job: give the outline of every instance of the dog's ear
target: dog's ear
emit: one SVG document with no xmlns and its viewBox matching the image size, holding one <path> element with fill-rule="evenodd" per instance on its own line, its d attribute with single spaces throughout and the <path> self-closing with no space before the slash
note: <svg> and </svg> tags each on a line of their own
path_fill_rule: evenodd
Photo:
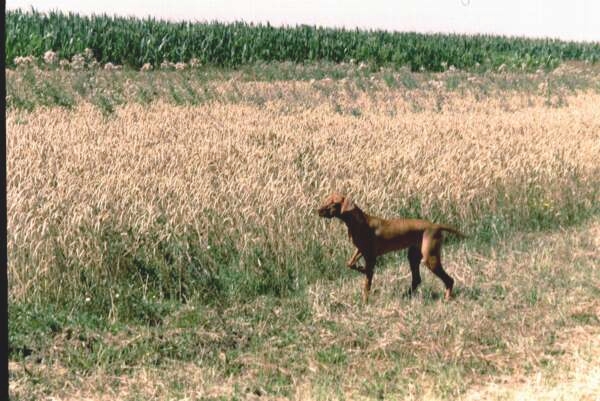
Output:
<svg viewBox="0 0 600 401">
<path fill-rule="evenodd" d="M 353 201 L 348 197 L 345 197 L 343 201 L 341 207 L 340 213 L 343 214 L 352 211 L 355 207 L 355 205 Z"/>
</svg>

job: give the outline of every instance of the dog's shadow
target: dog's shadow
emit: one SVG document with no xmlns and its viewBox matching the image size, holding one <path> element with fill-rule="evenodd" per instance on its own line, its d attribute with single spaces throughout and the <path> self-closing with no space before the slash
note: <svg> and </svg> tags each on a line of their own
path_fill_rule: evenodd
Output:
<svg viewBox="0 0 600 401">
<path fill-rule="evenodd" d="M 439 292 L 434 289 L 430 288 L 419 288 L 413 292 L 410 288 L 408 288 L 401 290 L 401 298 L 406 300 L 419 299 L 426 302 L 433 302 L 439 300 L 443 298 L 443 293 Z"/>
<path fill-rule="evenodd" d="M 481 289 L 477 287 L 459 287 L 453 290 L 453 298 L 462 298 L 467 300 L 476 301 L 480 300 L 482 298 L 483 294 Z"/>
<path fill-rule="evenodd" d="M 401 298 L 406 300 L 415 299 L 420 299 L 426 302 L 435 302 L 444 299 L 444 292 L 431 287 L 422 287 L 413 292 L 410 288 L 401 290 Z M 474 301 L 479 301 L 482 297 L 482 292 L 480 288 L 474 287 L 455 287 L 453 290 L 452 300 L 459 299 L 464 299 Z"/>
</svg>

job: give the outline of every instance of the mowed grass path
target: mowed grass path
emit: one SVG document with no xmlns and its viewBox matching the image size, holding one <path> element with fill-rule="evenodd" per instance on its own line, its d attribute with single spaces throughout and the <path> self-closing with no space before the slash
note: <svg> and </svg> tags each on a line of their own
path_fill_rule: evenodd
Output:
<svg viewBox="0 0 600 401">
<path fill-rule="evenodd" d="M 380 81 L 220 82 L 212 87 L 220 95 L 201 104 L 180 106 L 160 101 L 146 105 L 127 103 L 108 116 L 84 100 L 69 109 L 37 107 L 33 112 L 12 109 L 8 115 L 8 225 L 12 392 L 19 400 L 50 395 L 61 399 L 114 397 L 122 399 L 285 397 L 301 399 L 386 398 L 445 398 L 507 393 L 500 384 L 526 381 L 552 392 L 565 376 L 586 396 L 598 390 L 589 379 L 598 373 L 591 344 L 597 343 L 599 323 L 598 224 L 600 121 L 597 111 L 600 94 L 584 89 L 550 100 L 543 87 L 530 91 L 499 90 L 483 97 L 467 88 L 479 81 L 464 78 L 465 91 L 454 91 L 431 82 L 424 88 L 395 87 Z M 343 225 L 318 219 L 314 210 L 323 197 L 335 189 L 349 193 L 361 208 L 382 216 L 422 217 L 457 225 L 471 237 L 446 244 L 445 269 L 457 279 L 457 298 L 448 304 L 441 301 L 439 284 L 427 271 L 418 297 L 406 299 L 409 271 L 404 253 L 383 258 L 375 275 L 373 300 L 368 306 L 360 305 L 359 277 L 342 267 L 352 251 Z"/>
</svg>

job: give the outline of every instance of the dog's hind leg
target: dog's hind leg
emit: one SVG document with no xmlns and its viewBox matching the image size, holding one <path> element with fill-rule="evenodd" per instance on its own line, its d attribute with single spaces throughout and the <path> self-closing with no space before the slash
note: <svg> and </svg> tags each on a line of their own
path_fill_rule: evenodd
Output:
<svg viewBox="0 0 600 401">
<path fill-rule="evenodd" d="M 454 284 L 454 280 L 446 273 L 441 264 L 438 258 L 429 256 L 431 257 L 428 258 L 427 265 L 432 272 L 442 280 L 446 288 L 445 293 L 445 299 L 448 300 L 452 297 L 452 292 Z M 434 261 L 435 258 L 438 261 Z"/>
<path fill-rule="evenodd" d="M 423 241 L 421 251 L 423 255 L 423 260 L 427 266 L 436 276 L 442 280 L 446 288 L 445 295 L 445 299 L 448 300 L 451 298 L 454 281 L 444 270 L 441 263 L 441 248 L 442 238 L 440 230 L 433 232 L 424 232 Z"/>
<path fill-rule="evenodd" d="M 409 294 L 413 294 L 421 282 L 420 269 L 420 263 L 423 256 L 420 250 L 416 246 L 411 246 L 408 250 L 408 258 L 411 270 L 412 279 L 411 288 Z"/>
</svg>

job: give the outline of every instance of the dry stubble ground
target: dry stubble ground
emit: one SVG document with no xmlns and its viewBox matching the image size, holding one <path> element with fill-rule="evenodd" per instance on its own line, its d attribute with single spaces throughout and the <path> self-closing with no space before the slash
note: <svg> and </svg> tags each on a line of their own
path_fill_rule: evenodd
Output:
<svg viewBox="0 0 600 401">
<path fill-rule="evenodd" d="M 599 93 L 585 90 L 565 96 L 555 105 L 542 93 L 500 92 L 482 99 L 470 91 L 452 92 L 434 85 L 428 89 L 389 88 L 376 80 L 368 90 L 359 90 L 350 81 L 220 83 L 221 100 L 194 106 L 177 106 L 162 102 L 146 105 L 126 104 L 108 119 L 86 102 L 71 110 L 52 108 L 8 112 L 9 292 L 13 305 L 51 302 L 101 317 L 107 326 L 94 333 L 66 322 L 29 346 L 32 356 L 12 356 L 11 393 L 16 397 L 157 399 L 214 397 L 365 398 L 447 398 L 598 397 L 597 352 L 599 315 L 598 232 L 597 214 L 600 141 Z M 402 293 L 409 281 L 404 255 L 386 258 L 375 277 L 373 303 L 363 307 L 358 300 L 358 277 L 341 269 L 351 250 L 342 226 L 317 219 L 313 209 L 334 188 L 351 194 L 359 205 L 376 214 L 418 216 L 453 223 L 472 236 L 468 242 L 447 246 L 446 269 L 457 278 L 457 299 L 449 305 L 438 301 L 439 285 L 427 272 L 421 295 L 409 301 Z M 169 288 L 153 288 L 138 261 L 167 260 L 154 269 L 161 274 L 182 268 L 175 262 L 201 260 L 212 248 L 238 257 L 211 254 L 211 264 L 223 257 L 239 273 L 218 272 L 227 302 L 221 307 L 194 293 L 211 290 L 212 280 L 197 290 L 181 271 Z M 151 297 L 179 302 L 148 324 L 128 320 L 131 307 L 119 303 L 152 302 Z M 115 277 L 130 275 L 130 285 L 143 289 L 124 301 L 124 289 Z M 224 101 L 229 90 L 237 93 L 236 101 Z M 243 93 L 261 101 L 238 101 Z M 547 229 L 546 233 L 524 234 L 530 229 Z M 176 243 L 178 253 L 162 249 Z"/>
</svg>

